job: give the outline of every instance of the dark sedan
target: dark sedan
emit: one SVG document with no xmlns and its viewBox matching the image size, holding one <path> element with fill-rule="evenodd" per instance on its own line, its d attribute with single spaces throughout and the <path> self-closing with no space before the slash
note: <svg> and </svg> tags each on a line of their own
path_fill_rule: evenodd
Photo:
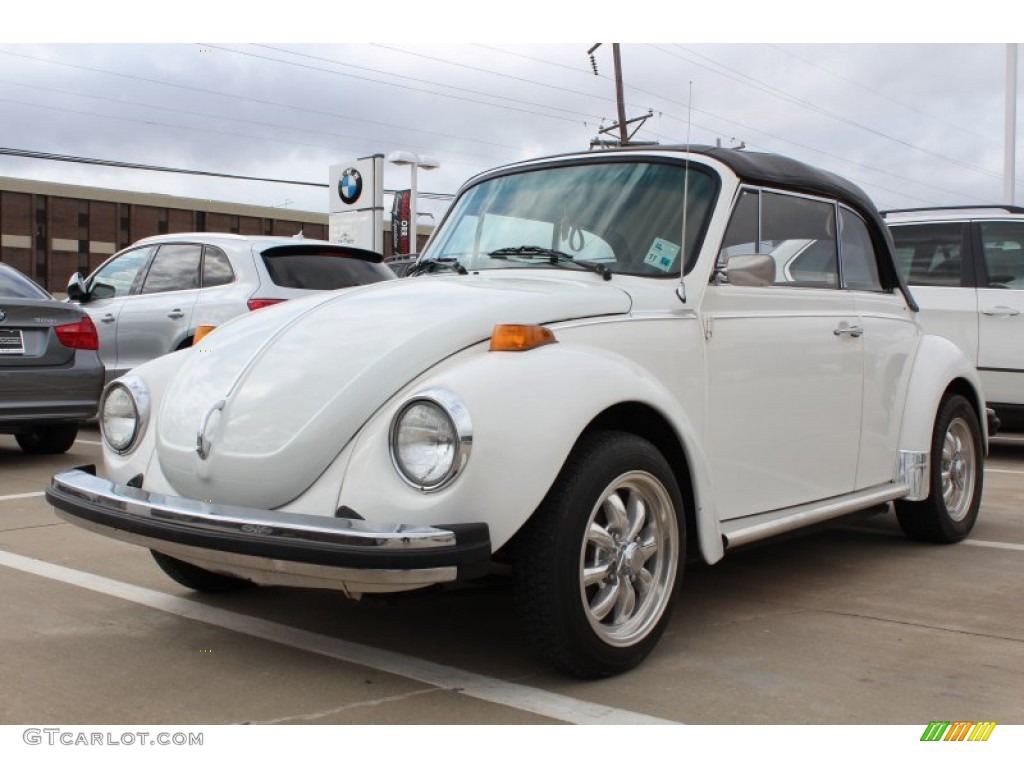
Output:
<svg viewBox="0 0 1024 768">
<path fill-rule="evenodd" d="M 80 422 L 96 415 L 104 374 L 98 355 L 98 336 L 92 320 L 79 307 L 57 301 L 33 281 L 8 265 L 0 262 L 0 433 L 14 434 L 23 451 L 32 454 L 53 454 L 66 452 L 75 440 Z"/>
</svg>

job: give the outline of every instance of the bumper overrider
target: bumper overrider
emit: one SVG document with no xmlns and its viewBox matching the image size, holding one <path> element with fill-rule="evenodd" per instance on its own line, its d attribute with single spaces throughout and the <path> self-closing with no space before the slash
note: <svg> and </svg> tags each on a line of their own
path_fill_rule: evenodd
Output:
<svg viewBox="0 0 1024 768">
<path fill-rule="evenodd" d="M 365 521 L 223 505 L 149 492 L 140 488 L 119 485 L 95 475 L 95 467 L 88 466 L 56 473 L 44 495 L 60 517 L 83 528 L 185 559 L 214 570 L 220 570 L 268 584 L 290 584 L 334 588 L 353 593 L 396 591 L 478 577 L 488 572 L 491 559 L 489 529 L 483 522 L 436 527 L 372 523 Z"/>
</svg>

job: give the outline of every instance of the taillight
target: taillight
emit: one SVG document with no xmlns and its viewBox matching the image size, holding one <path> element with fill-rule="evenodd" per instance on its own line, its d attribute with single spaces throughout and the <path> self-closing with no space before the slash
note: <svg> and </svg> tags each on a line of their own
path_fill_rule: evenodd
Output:
<svg viewBox="0 0 1024 768">
<path fill-rule="evenodd" d="M 250 311 L 253 311 L 285 301 L 285 299 L 277 298 L 253 298 L 248 300 L 247 304 Z"/>
<path fill-rule="evenodd" d="M 56 334 L 62 345 L 69 348 L 91 350 L 98 350 L 99 342 L 97 331 L 93 322 L 89 316 L 85 315 L 79 322 L 54 327 Z"/>
</svg>

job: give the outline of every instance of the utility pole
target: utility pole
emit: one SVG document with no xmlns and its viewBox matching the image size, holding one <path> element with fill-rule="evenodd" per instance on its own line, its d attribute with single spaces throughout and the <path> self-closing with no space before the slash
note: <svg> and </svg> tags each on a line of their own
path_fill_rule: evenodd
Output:
<svg viewBox="0 0 1024 768">
<path fill-rule="evenodd" d="M 604 139 L 599 136 L 594 138 L 591 142 L 591 147 L 600 146 L 632 146 L 656 144 L 656 142 L 644 141 L 633 142 L 632 138 L 653 113 L 649 111 L 647 115 L 627 120 L 625 109 L 620 47 L 619 43 L 613 43 L 614 80 L 616 89 L 616 100 L 618 121 L 613 125 L 599 129 L 599 134 L 613 136 L 618 132 L 618 139 Z M 598 74 L 596 62 L 593 54 L 603 43 L 597 43 L 587 50 L 595 76 Z M 636 124 L 635 128 L 630 133 L 628 126 Z"/>
<path fill-rule="evenodd" d="M 1016 100 L 1018 67 L 1017 60 L 1017 44 L 1007 44 L 1006 65 L 1006 98 L 1004 162 L 1004 199 L 1006 204 L 1011 205 L 1015 204 L 1015 167 L 1016 145 L 1016 115 L 1017 111 Z"/>
</svg>

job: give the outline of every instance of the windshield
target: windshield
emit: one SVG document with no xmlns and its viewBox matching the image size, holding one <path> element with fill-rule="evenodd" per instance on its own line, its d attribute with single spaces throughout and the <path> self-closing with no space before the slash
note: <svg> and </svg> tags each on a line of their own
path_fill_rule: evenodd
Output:
<svg viewBox="0 0 1024 768">
<path fill-rule="evenodd" d="M 615 273 L 678 278 L 682 264 L 688 270 L 695 261 L 717 191 L 716 178 L 706 169 L 691 163 L 689 169 L 678 163 L 630 160 L 585 163 L 569 166 L 554 166 L 492 178 L 474 186 L 461 195 L 422 258 L 454 262 L 469 270 L 521 267 L 563 267 L 572 260 L 600 264 Z M 688 200 L 686 211 L 686 242 L 683 248 L 684 191 Z M 550 251 L 556 251 L 572 259 L 550 259 Z M 528 249 L 545 249 L 543 255 Z"/>
</svg>

